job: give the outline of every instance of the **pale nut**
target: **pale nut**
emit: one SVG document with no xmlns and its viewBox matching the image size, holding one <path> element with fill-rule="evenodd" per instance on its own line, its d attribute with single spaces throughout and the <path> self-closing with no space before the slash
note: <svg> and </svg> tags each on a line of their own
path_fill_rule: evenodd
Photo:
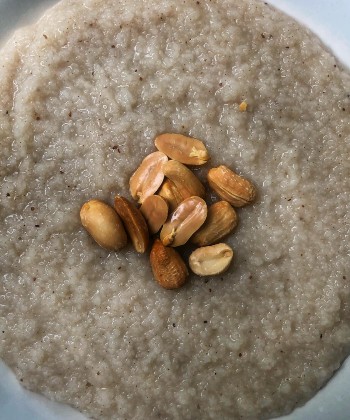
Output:
<svg viewBox="0 0 350 420">
<path fill-rule="evenodd" d="M 114 206 L 116 211 L 122 220 L 127 231 L 129 235 L 133 245 L 136 251 L 140 253 L 144 253 L 148 247 L 149 241 L 149 235 L 147 225 L 140 211 L 136 207 L 135 205 L 125 198 L 121 196 L 116 196 L 114 202 Z"/>
<path fill-rule="evenodd" d="M 186 281 L 189 274 L 186 265 L 177 251 L 172 248 L 165 247 L 159 239 L 156 239 L 152 247 L 150 255 L 150 261 L 153 273 L 156 280 L 164 289 L 176 289 L 182 286 Z"/>
<path fill-rule="evenodd" d="M 158 151 L 150 154 L 144 158 L 140 166 L 139 166 L 131 177 L 129 183 L 131 196 L 137 201 L 141 203 L 149 196 L 154 194 L 159 189 L 164 179 L 164 175 L 162 171 L 162 165 L 168 161 L 168 157 L 163 153 Z"/>
<path fill-rule="evenodd" d="M 165 133 L 158 136 L 155 140 L 155 145 L 157 149 L 164 153 L 170 158 L 187 165 L 204 165 L 210 158 L 209 154 L 202 141 L 179 134 L 169 133 Z"/>
<path fill-rule="evenodd" d="M 205 189 L 203 185 L 193 172 L 183 164 L 175 160 L 171 160 L 163 164 L 162 168 L 164 175 L 172 181 L 175 185 L 180 194 L 183 198 L 187 198 L 192 196 L 205 197 Z"/>
<path fill-rule="evenodd" d="M 146 198 L 140 208 L 140 210 L 146 221 L 148 225 L 149 231 L 152 234 L 154 234 L 160 230 L 160 229 L 166 221 L 168 214 L 168 206 L 165 200 L 161 196 L 157 195 L 151 195 Z"/>
<path fill-rule="evenodd" d="M 220 201 L 208 207 L 208 213 L 206 221 L 202 226 L 191 238 L 191 242 L 201 247 L 211 245 L 218 242 L 227 235 L 232 232 L 237 225 L 237 214 L 231 205 L 226 201 Z"/>
<path fill-rule="evenodd" d="M 227 270 L 232 260 L 233 256 L 233 250 L 227 245 L 223 243 L 218 244 L 199 248 L 192 252 L 189 258 L 189 264 L 192 271 L 196 274 L 200 276 L 204 276 L 215 275 L 220 274 Z"/>
<path fill-rule="evenodd" d="M 118 215 L 112 207 L 102 201 L 94 199 L 87 202 L 81 207 L 80 214 L 81 223 L 96 242 L 102 247 L 108 250 L 119 250 L 127 244 L 127 236 L 121 220 Z"/>
<path fill-rule="evenodd" d="M 182 197 L 182 196 L 176 186 L 171 180 L 167 179 L 165 179 L 159 191 L 158 190 L 158 195 L 162 197 L 167 203 L 169 207 L 169 212 L 173 212 L 178 205 L 183 201 L 185 197 Z"/>
<path fill-rule="evenodd" d="M 194 196 L 184 200 L 169 217 L 167 222 L 164 224 L 160 234 L 160 238 L 163 244 L 162 245 L 176 247 L 185 244 L 190 238 L 202 225 L 204 223 L 207 216 L 207 206 L 204 200 L 199 197 Z"/>
<path fill-rule="evenodd" d="M 222 164 L 220 167 L 210 169 L 207 176 L 210 187 L 224 200 L 228 201 L 232 205 L 236 207 L 241 207 L 251 203 L 256 199 L 256 190 L 251 182 L 241 177 Z"/>
</svg>

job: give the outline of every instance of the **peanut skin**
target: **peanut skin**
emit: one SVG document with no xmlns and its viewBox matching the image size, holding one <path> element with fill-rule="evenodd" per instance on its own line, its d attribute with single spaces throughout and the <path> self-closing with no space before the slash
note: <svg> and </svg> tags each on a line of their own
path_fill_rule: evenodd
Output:
<svg viewBox="0 0 350 420">
<path fill-rule="evenodd" d="M 189 273 L 185 264 L 178 252 L 172 248 L 165 247 L 159 239 L 156 239 L 152 247 L 150 255 L 150 260 L 153 273 L 156 281 L 165 289 L 176 289 L 182 286 L 186 281 Z"/>
<path fill-rule="evenodd" d="M 114 206 L 116 211 L 122 220 L 129 235 L 132 243 L 136 251 L 140 253 L 144 253 L 148 247 L 149 241 L 149 234 L 146 222 L 139 209 L 131 202 L 124 197 L 120 196 L 116 196 L 114 202 Z"/>
</svg>

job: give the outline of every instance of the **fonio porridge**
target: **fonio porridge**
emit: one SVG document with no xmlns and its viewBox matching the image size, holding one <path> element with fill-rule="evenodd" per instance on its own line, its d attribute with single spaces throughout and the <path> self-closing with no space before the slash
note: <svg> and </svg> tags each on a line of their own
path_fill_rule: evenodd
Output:
<svg viewBox="0 0 350 420">
<path fill-rule="evenodd" d="M 63 0 L 35 25 L 17 32 L 0 53 L 1 206 L 0 269 L 1 356 L 26 388 L 71 405 L 96 419 L 261 419 L 281 415 L 304 403 L 328 380 L 350 351 L 350 174 L 350 76 L 310 32 L 265 3 L 253 0 L 191 1 L 157 0 Z M 79 223 L 79 207 L 91 197 L 111 203 L 116 194 L 128 195 L 128 180 L 143 158 L 154 150 L 154 137 L 165 132 L 181 133 L 204 140 L 212 159 L 199 173 L 203 180 L 209 167 L 224 164 L 256 183 L 259 197 L 254 205 L 238 211 L 239 225 L 226 241 L 235 251 L 234 263 L 223 276 L 203 279 L 192 274 L 187 285 L 178 291 L 161 290 L 152 277 L 148 254 L 136 254 L 130 245 L 116 254 L 99 248 Z M 244 113 L 238 109 L 243 100 L 249 105 Z"/>
</svg>

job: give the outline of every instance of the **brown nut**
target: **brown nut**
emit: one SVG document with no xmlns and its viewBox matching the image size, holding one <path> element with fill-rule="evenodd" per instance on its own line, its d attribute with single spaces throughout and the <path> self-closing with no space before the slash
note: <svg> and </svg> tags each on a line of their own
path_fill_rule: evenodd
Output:
<svg viewBox="0 0 350 420">
<path fill-rule="evenodd" d="M 233 250 L 227 245 L 223 243 L 218 244 L 199 248 L 192 252 L 189 258 L 189 264 L 192 271 L 196 274 L 202 276 L 216 275 L 224 272 L 229 266 L 232 260 L 233 256 Z"/>
<path fill-rule="evenodd" d="M 167 222 L 164 224 L 160 234 L 160 239 L 165 246 L 171 246 L 173 247 L 180 246 L 186 243 L 189 239 L 200 227 L 204 223 L 207 216 L 207 206 L 204 200 L 199 197 L 194 196 L 186 199 L 181 203 L 169 217 Z"/>
<path fill-rule="evenodd" d="M 168 179 L 165 179 L 158 193 L 158 195 L 162 197 L 167 203 L 169 207 L 170 212 L 174 211 L 175 209 L 186 197 L 182 197 L 176 186 L 173 182 Z"/>
<path fill-rule="evenodd" d="M 165 200 L 161 196 L 157 195 L 151 195 L 146 198 L 140 208 L 140 210 L 146 221 L 148 225 L 149 231 L 152 235 L 159 231 L 162 226 L 166 221 L 168 214 L 168 206 Z"/>
<path fill-rule="evenodd" d="M 155 145 L 157 149 L 164 153 L 170 158 L 187 165 L 204 165 L 210 158 L 207 150 L 203 143 L 200 140 L 179 134 L 170 133 L 166 133 L 158 136 L 155 140 Z"/>
<path fill-rule="evenodd" d="M 81 222 L 84 227 L 97 243 L 102 247 L 108 250 L 118 250 L 127 244 L 127 236 L 122 223 L 118 215 L 112 207 L 102 201 L 94 199 L 87 202 L 81 207 L 80 214 Z"/>
<path fill-rule="evenodd" d="M 237 225 L 237 214 L 231 205 L 226 201 L 220 201 L 209 206 L 207 218 L 205 222 L 202 226 L 191 238 L 191 242 L 201 247 L 211 245 L 218 242 L 227 235 L 232 232 Z"/>
<path fill-rule="evenodd" d="M 135 205 L 125 198 L 121 196 L 116 196 L 114 202 L 114 206 L 116 211 L 122 220 L 127 231 L 129 235 L 134 247 L 137 252 L 144 253 L 148 247 L 149 241 L 149 235 L 147 225 L 140 211 L 136 207 Z"/>
<path fill-rule="evenodd" d="M 251 203 L 255 200 L 256 194 L 256 189 L 249 181 L 241 177 L 222 164 L 220 167 L 210 169 L 207 176 L 210 187 L 224 200 L 228 201 L 231 204 L 236 207 L 241 207 Z"/>
<path fill-rule="evenodd" d="M 180 255 L 173 248 L 165 247 L 159 239 L 156 239 L 152 247 L 150 255 L 150 260 L 153 273 L 156 280 L 161 286 L 167 289 L 176 289 L 180 287 L 185 283 L 189 273 L 185 264 Z"/>
<path fill-rule="evenodd" d="M 172 181 L 175 185 L 179 192 L 182 197 L 187 198 L 192 196 L 205 197 L 205 190 L 203 185 L 200 181 L 192 171 L 181 163 L 175 160 L 171 160 L 165 163 L 164 163 L 162 168 L 164 175 Z"/>
<path fill-rule="evenodd" d="M 158 190 L 162 183 L 164 178 L 164 175 L 162 171 L 162 165 L 169 160 L 164 153 L 158 151 L 150 154 L 144 158 L 141 164 L 134 173 L 131 177 L 129 182 L 130 188 L 130 192 L 133 198 L 141 204 L 144 200 L 144 199 L 153 194 Z"/>
</svg>

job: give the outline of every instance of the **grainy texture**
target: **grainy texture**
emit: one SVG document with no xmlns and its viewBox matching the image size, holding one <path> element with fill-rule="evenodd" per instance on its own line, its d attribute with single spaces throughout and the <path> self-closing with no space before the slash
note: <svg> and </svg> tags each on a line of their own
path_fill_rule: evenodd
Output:
<svg viewBox="0 0 350 420">
<path fill-rule="evenodd" d="M 0 270 L 1 356 L 28 388 L 70 404 L 99 419 L 247 419 L 266 418 L 287 412 L 308 399 L 326 382 L 350 350 L 350 261 L 350 171 L 349 77 L 313 35 L 263 2 L 223 0 L 219 4 L 209 1 L 75 0 L 62 2 L 33 28 L 21 31 L 1 51 L 0 78 L 1 181 Z M 192 276 L 185 287 L 176 292 L 163 290 L 153 281 L 147 255 L 137 255 L 129 246 L 124 253 L 109 253 L 99 248 L 80 226 L 79 209 L 92 195 L 111 203 L 115 193 L 128 194 L 128 180 L 143 156 L 154 151 L 153 139 L 161 132 L 178 132 L 204 140 L 215 166 L 224 164 L 256 183 L 260 198 L 254 205 L 239 211 L 240 225 L 227 242 L 235 251 L 235 263 L 221 278 L 209 278 L 208 284 Z M 238 110 L 243 98 L 249 105 L 245 113 Z"/>
</svg>

